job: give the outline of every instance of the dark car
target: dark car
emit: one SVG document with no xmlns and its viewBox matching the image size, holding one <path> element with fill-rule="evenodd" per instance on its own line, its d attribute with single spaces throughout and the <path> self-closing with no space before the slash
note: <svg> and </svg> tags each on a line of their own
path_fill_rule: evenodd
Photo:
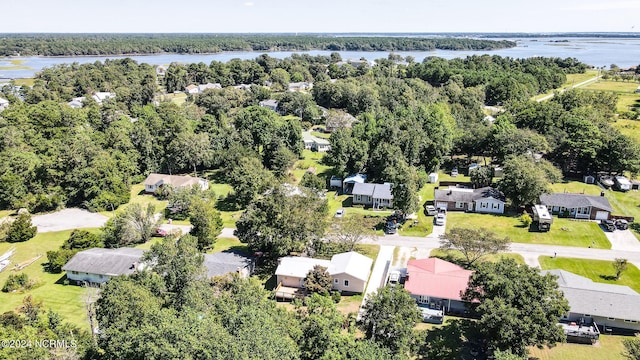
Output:
<svg viewBox="0 0 640 360">
<path fill-rule="evenodd" d="M 615 221 L 615 225 L 617 229 L 622 230 L 627 230 L 629 227 L 628 221 L 623 219 L 619 219 Z"/>
<path fill-rule="evenodd" d="M 397 233 L 397 228 L 398 226 L 396 222 L 392 221 L 387 221 L 386 225 L 385 226 L 385 233 L 388 234 L 393 234 Z"/>
<path fill-rule="evenodd" d="M 615 222 L 612 220 L 601 220 L 601 225 L 608 231 L 614 231 L 616 228 Z"/>
</svg>

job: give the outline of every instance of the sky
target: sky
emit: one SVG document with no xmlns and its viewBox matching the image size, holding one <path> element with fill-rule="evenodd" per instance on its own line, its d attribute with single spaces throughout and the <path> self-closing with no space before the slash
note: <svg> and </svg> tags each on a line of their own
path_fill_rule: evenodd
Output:
<svg viewBox="0 0 640 360">
<path fill-rule="evenodd" d="M 636 32 L 640 33 L 640 0 L 394 0 L 152 0 L 119 0 L 97 1 L 61 0 L 18 0 L 3 8 L 0 17 L 0 33 L 33 32 L 114 32 L 159 33 L 192 32 L 201 33 L 344 32 Z"/>
</svg>

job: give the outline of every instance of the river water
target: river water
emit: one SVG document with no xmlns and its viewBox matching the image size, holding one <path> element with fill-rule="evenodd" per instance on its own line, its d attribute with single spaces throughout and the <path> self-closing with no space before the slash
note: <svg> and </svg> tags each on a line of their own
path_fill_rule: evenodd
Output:
<svg viewBox="0 0 640 360">
<path fill-rule="evenodd" d="M 583 62 L 595 67 L 609 67 L 612 63 L 624 68 L 640 65 L 640 38 L 559 38 L 505 38 L 517 42 L 517 46 L 513 48 L 488 51 L 457 51 L 445 50 L 423 51 L 404 51 L 395 53 L 404 56 L 412 55 L 416 61 L 421 62 L 425 57 L 434 56 L 450 59 L 483 54 L 497 55 L 515 58 L 524 58 L 540 56 L 549 57 L 574 57 Z M 63 57 L 28 57 L 0 58 L 0 79 L 31 78 L 41 69 L 64 63 L 90 63 L 107 59 L 114 59 L 128 57 L 138 62 L 144 62 L 153 65 L 167 65 L 173 62 L 188 63 L 194 63 L 203 62 L 208 65 L 211 61 L 226 62 L 234 58 L 247 59 L 254 59 L 263 52 L 227 52 L 214 54 L 190 54 L 186 55 L 174 54 L 166 54 L 131 56 Z M 343 60 L 366 58 L 368 61 L 387 57 L 390 52 L 340 51 Z M 331 51 L 310 51 L 298 52 L 284 51 L 267 53 L 272 57 L 279 58 L 289 57 L 293 53 L 304 53 L 312 55 L 329 55 Z M 19 60 L 19 65 L 13 65 L 12 60 Z"/>
</svg>

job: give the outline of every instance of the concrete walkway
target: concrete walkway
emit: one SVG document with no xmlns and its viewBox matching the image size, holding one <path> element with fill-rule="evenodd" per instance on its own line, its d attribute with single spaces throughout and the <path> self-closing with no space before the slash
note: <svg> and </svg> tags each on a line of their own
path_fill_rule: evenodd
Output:
<svg viewBox="0 0 640 360">
<path fill-rule="evenodd" d="M 369 296 L 376 292 L 379 288 L 384 286 L 386 282 L 387 270 L 393 260 L 393 257 L 395 246 L 381 246 L 368 282 L 358 316 L 358 320 L 362 312 L 362 309 Z"/>
</svg>

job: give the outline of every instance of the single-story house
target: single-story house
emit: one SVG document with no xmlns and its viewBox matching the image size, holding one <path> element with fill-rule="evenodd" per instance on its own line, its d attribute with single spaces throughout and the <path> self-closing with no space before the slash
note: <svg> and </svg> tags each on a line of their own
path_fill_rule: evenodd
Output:
<svg viewBox="0 0 640 360">
<path fill-rule="evenodd" d="M 373 207 L 374 208 L 393 207 L 393 196 L 391 190 L 391 184 L 389 183 L 380 184 L 364 183 L 355 183 L 351 193 L 353 197 L 353 204 L 360 204 Z"/>
<path fill-rule="evenodd" d="M 145 190 L 146 193 L 155 193 L 162 185 L 170 185 L 175 188 L 180 188 L 191 187 L 196 185 L 201 187 L 202 190 L 207 190 L 209 187 L 208 181 L 204 179 L 192 177 L 188 175 L 172 175 L 152 173 L 144 180 Z"/>
<path fill-rule="evenodd" d="M 198 94 L 199 88 L 198 90 L 198 86 L 194 84 L 191 84 L 185 87 L 185 92 L 188 94 Z"/>
<path fill-rule="evenodd" d="M 462 295 L 467 287 L 469 279 L 473 272 L 465 269 L 455 264 L 436 258 L 429 258 L 425 259 L 408 260 L 407 277 L 404 287 L 419 304 L 428 304 L 429 308 L 441 310 L 440 309 L 444 310 L 448 313 L 457 313 L 462 314 L 465 310 L 465 303 L 462 299 Z"/>
<path fill-rule="evenodd" d="M 268 100 L 263 100 L 259 102 L 259 106 L 264 107 L 266 107 L 274 111 L 278 112 L 278 108 L 279 102 L 278 100 L 270 99 L 266 99 Z"/>
<path fill-rule="evenodd" d="M 313 87 L 313 83 L 309 82 L 293 82 L 288 84 L 288 91 L 292 92 L 299 91 L 311 90 Z"/>
<path fill-rule="evenodd" d="M 0 98 L 0 111 L 2 111 L 9 107 L 9 101 L 3 98 Z"/>
<path fill-rule="evenodd" d="M 93 248 L 76 253 L 61 269 L 65 271 L 68 280 L 78 283 L 105 283 L 113 276 L 129 275 L 147 268 L 141 260 L 144 253 L 143 249 L 129 248 L 106 249 L 102 248 Z M 252 274 L 254 269 L 254 258 L 237 252 L 230 251 L 211 254 L 205 254 L 203 265 L 207 271 L 207 277 L 220 276 L 235 272 L 246 278 Z"/>
<path fill-rule="evenodd" d="M 250 90 L 252 85 L 253 84 L 241 84 L 233 86 L 234 89 L 245 90 Z"/>
<path fill-rule="evenodd" d="M 304 280 L 309 272 L 317 265 L 325 267 L 333 279 L 333 289 L 345 293 L 360 293 L 364 292 L 368 281 L 373 260 L 354 251 L 334 255 L 331 260 L 327 260 L 303 257 L 284 257 L 279 259 L 277 268 L 275 274 L 277 278 L 277 283 L 282 286 L 294 288 L 302 288 L 304 285 Z"/>
<path fill-rule="evenodd" d="M 505 209 L 505 199 L 504 194 L 495 188 L 489 187 L 474 189 L 463 188 L 450 186 L 448 189 L 436 189 L 434 192 L 434 201 L 436 208 L 442 208 L 453 211 L 466 211 L 480 213 L 488 213 L 503 214 Z"/>
<path fill-rule="evenodd" d="M 557 281 L 560 289 L 569 303 L 570 309 L 569 313 L 564 315 L 562 320 L 584 324 L 590 324 L 594 322 L 602 328 L 614 328 L 640 331 L 640 295 L 628 286 L 615 285 L 595 282 L 590 279 L 562 270 L 541 271 L 545 274 L 552 274 L 558 277 Z"/>
<path fill-rule="evenodd" d="M 365 174 L 355 174 L 347 177 L 342 181 L 342 189 L 344 194 L 351 194 L 353 188 L 356 183 L 365 183 L 366 181 L 367 175 Z"/>
<path fill-rule="evenodd" d="M 67 103 L 67 105 L 73 108 L 82 108 L 84 103 L 85 98 L 84 96 L 82 97 L 78 97 L 72 98 L 72 100 Z"/>
<path fill-rule="evenodd" d="M 330 141 L 327 139 L 319 138 L 313 135 L 309 132 L 303 132 L 302 135 L 305 149 L 320 152 L 325 152 L 330 150 Z"/>
<path fill-rule="evenodd" d="M 604 195 L 600 196 L 568 193 L 553 193 L 551 194 L 544 194 L 540 196 L 540 203 L 548 208 L 554 214 L 565 213 L 570 217 L 581 219 L 602 220 L 608 219 L 610 214 L 613 210 L 608 200 Z"/>
<path fill-rule="evenodd" d="M 204 92 L 205 90 L 210 89 L 222 89 L 222 87 L 220 83 L 208 83 L 206 84 L 202 84 L 198 85 L 198 93 L 200 94 Z"/>
</svg>

